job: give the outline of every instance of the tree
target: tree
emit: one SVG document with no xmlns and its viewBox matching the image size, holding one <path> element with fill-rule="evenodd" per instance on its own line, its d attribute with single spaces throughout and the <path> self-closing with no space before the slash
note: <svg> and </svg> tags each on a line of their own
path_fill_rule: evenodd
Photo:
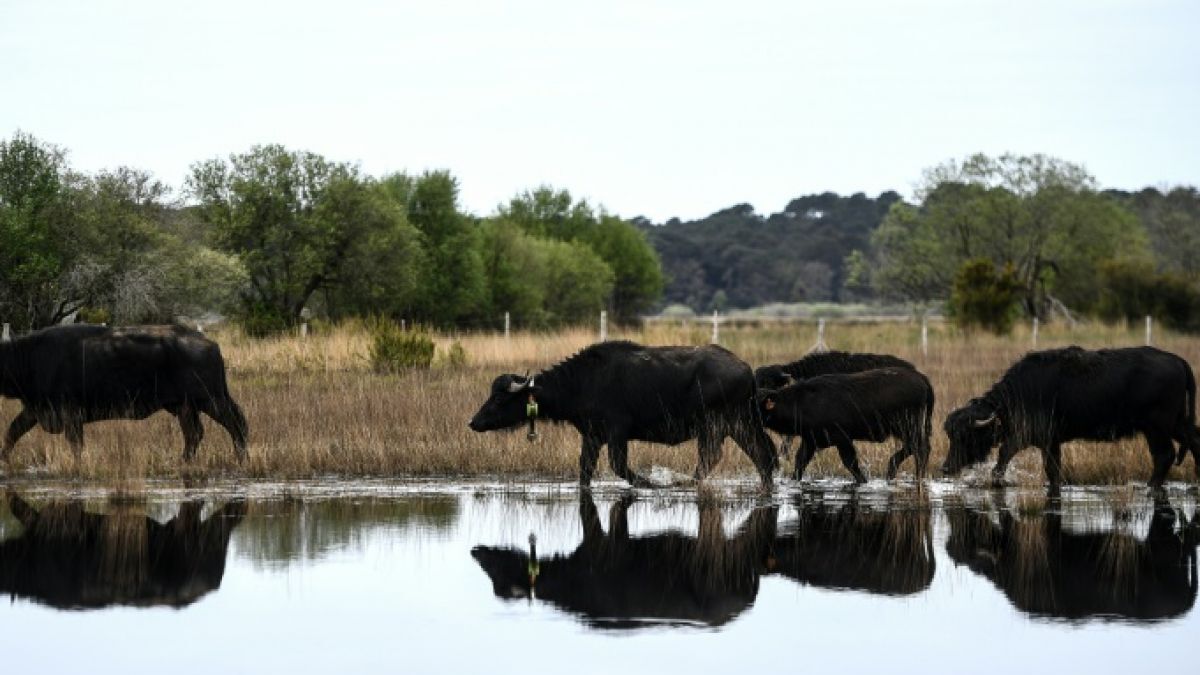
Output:
<svg viewBox="0 0 1200 675">
<path fill-rule="evenodd" d="M 660 262 L 656 253 L 646 240 L 645 235 L 627 222 L 610 215 L 604 215 L 584 232 L 579 241 L 585 243 L 611 268 L 614 280 L 610 304 L 616 321 L 631 322 L 652 307 L 662 295 L 664 280 Z"/>
<path fill-rule="evenodd" d="M 339 285 L 360 246 L 369 245 L 381 231 L 396 227 L 403 214 L 380 196 L 371 179 L 362 177 L 354 166 L 333 163 L 314 153 L 290 151 L 280 145 L 265 145 L 225 160 L 213 159 L 193 165 L 187 188 L 199 204 L 199 216 L 211 229 L 218 249 L 235 254 L 247 270 L 249 283 L 241 299 L 243 317 L 255 333 L 281 329 L 296 322 L 316 291 Z"/>
<path fill-rule="evenodd" d="M 458 182 L 446 171 L 432 171 L 424 174 L 413 182 L 407 205 L 408 220 L 420 231 L 427 259 L 420 278 L 421 297 L 418 303 L 422 315 L 435 323 L 445 325 L 468 323 L 482 318 L 487 301 L 479 228 L 472 218 L 460 212 L 458 204 Z"/>
<path fill-rule="evenodd" d="M 608 305 L 617 321 L 630 321 L 651 308 L 661 297 L 664 282 L 660 260 L 643 232 L 631 223 L 603 212 L 596 213 L 585 200 L 574 201 L 568 191 L 544 187 L 522 193 L 498 210 L 497 217 L 515 224 L 530 235 L 568 242 L 578 242 L 588 247 L 607 264 L 613 275 L 613 290 Z"/>
<path fill-rule="evenodd" d="M 0 316 L 18 328 L 35 329 L 57 322 L 81 308 L 86 301 L 78 294 L 85 286 L 78 282 L 74 263 L 80 249 L 73 245 L 71 216 L 72 184 L 74 179 L 65 160 L 65 151 L 18 131 L 10 140 L 0 141 Z"/>
<path fill-rule="evenodd" d="M 1134 217 L 1109 196 L 1095 192 L 1095 181 L 1082 167 L 1042 155 L 989 157 L 977 154 L 961 163 L 953 161 L 928 170 L 917 194 L 922 201 L 918 207 L 896 204 L 872 237 L 873 283 L 878 291 L 912 301 L 922 301 L 948 296 L 953 275 L 966 261 L 983 257 L 1000 267 L 1010 267 L 1022 286 L 1022 305 L 1031 315 L 1044 315 L 1050 306 L 1092 309 L 1099 300 L 1096 264 L 1103 260 L 1145 258 L 1148 254 L 1144 234 Z"/>
</svg>

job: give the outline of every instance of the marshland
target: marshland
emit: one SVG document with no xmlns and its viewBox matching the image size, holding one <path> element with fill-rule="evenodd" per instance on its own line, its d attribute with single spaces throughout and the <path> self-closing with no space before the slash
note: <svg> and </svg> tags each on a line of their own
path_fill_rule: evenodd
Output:
<svg viewBox="0 0 1200 675">
<path fill-rule="evenodd" d="M 110 421 L 86 425 L 86 450 L 77 462 L 63 436 L 33 430 L 15 446 L 7 476 L 10 483 L 59 479 L 136 484 L 146 480 L 240 478 L 252 480 L 383 477 L 442 477 L 507 481 L 573 479 L 578 475 L 579 435 L 571 426 L 541 423 L 538 440 L 530 443 L 523 433 L 472 433 L 466 423 L 487 397 L 492 380 L 501 373 L 538 373 L 598 340 L 595 326 L 549 332 L 490 332 L 430 333 L 436 348 L 430 367 L 380 374 L 371 361 L 373 334 L 367 323 L 355 321 L 267 339 L 248 338 L 234 327 L 209 333 L 221 346 L 233 396 L 245 410 L 251 430 L 250 460 L 239 464 L 224 431 L 205 417 L 206 435 L 195 461 L 181 461 L 182 436 L 175 418 L 162 412 L 145 421 Z M 845 351 L 890 353 L 910 361 L 929 377 L 936 395 L 930 467 L 940 467 L 948 443 L 941 427 L 946 414 L 987 390 L 1010 364 L 1033 348 L 1032 326 L 1019 326 L 1008 336 L 962 331 L 943 321 L 928 321 L 926 349 L 922 349 L 920 321 L 828 322 L 823 338 L 828 347 Z M 1067 484 L 1116 485 L 1145 482 L 1152 466 L 1144 440 L 1137 437 L 1114 443 L 1070 443 L 1063 450 Z M 754 366 L 785 362 L 804 356 L 818 341 L 817 322 L 752 321 L 720 325 L 720 343 Z M 1074 327 L 1062 322 L 1039 327 L 1038 349 L 1075 345 L 1094 348 L 1144 344 L 1145 325 L 1091 323 Z M 709 322 L 652 321 L 633 328 L 610 327 L 608 337 L 655 345 L 707 345 L 713 335 Z M 669 476 L 689 475 L 697 462 L 696 442 L 672 446 L 633 442 L 630 465 L 643 472 Z M 1155 345 L 1200 365 L 1200 340 L 1159 328 L 1151 334 Z M 1032 486 L 1044 483 L 1040 454 L 1031 449 L 1019 454 L 1008 477 L 1015 484 Z M 728 440 L 715 476 L 724 479 L 750 478 L 755 472 L 748 458 Z M 868 476 L 879 480 L 895 443 L 857 443 Z M 819 453 L 808 471 L 812 478 L 839 480 L 849 477 L 832 449 Z M 1169 480 L 1194 484 L 1191 459 L 1170 471 Z M 0 412 L 7 422 L 19 408 L 15 401 L 2 400 Z M 912 480 L 912 460 L 901 468 L 901 479 Z M 783 462 L 780 476 L 790 476 L 790 462 Z"/>
<path fill-rule="evenodd" d="M 1193 2 L 824 2 L 255 2 L 0 2 L 0 599 L 0 668 L 12 673 L 630 673 L 1186 673 L 1200 632 L 1200 440 L 1192 370 L 1200 366 L 1200 189 L 1196 170 L 1200 4 Z M 809 356 L 815 358 L 768 383 L 749 370 Z M 1194 455 L 1166 465 L 1168 442 Z M 789 454 L 776 431 L 796 433 Z M 1010 467 L 1004 453 L 1029 439 Z"/>
</svg>

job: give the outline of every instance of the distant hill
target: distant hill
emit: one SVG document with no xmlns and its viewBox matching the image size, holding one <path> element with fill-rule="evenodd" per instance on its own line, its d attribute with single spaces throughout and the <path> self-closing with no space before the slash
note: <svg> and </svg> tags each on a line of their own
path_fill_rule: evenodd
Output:
<svg viewBox="0 0 1200 675">
<path fill-rule="evenodd" d="M 699 220 L 684 222 L 674 218 L 661 225 L 637 218 L 658 253 L 668 280 L 663 299 L 665 304 L 685 304 L 697 310 L 752 307 L 774 302 L 843 302 L 851 299 L 844 291 L 844 259 L 854 249 L 866 249 L 871 235 L 893 203 L 900 200 L 900 195 L 889 190 L 872 199 L 861 192 L 845 197 L 830 192 L 793 199 L 782 212 L 763 217 L 747 204 L 736 205 Z"/>
</svg>

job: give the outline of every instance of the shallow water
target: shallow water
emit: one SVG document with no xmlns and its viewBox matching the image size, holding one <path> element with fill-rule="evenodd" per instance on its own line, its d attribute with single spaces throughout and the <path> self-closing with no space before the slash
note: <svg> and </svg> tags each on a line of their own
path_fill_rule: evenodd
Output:
<svg viewBox="0 0 1200 675">
<path fill-rule="evenodd" d="M 390 483 L 223 485 L 201 489 L 153 487 L 143 496 L 114 498 L 101 489 L 11 486 L 0 510 L 0 591 L 12 599 L 0 608 L 0 641 L 6 672 L 320 672 L 388 669 L 412 672 L 745 672 L 750 669 L 913 672 L 1138 671 L 1158 665 L 1188 669 L 1200 626 L 1196 613 L 1196 548 L 1200 538 L 1195 492 L 1177 488 L 1156 502 L 1141 488 L 1067 490 L 1057 502 L 1035 492 L 964 491 L 936 482 L 924 492 L 875 484 L 856 490 L 831 482 L 761 497 L 748 486 L 721 483 L 706 491 L 631 492 L 607 485 L 581 495 L 569 485 Z"/>
</svg>

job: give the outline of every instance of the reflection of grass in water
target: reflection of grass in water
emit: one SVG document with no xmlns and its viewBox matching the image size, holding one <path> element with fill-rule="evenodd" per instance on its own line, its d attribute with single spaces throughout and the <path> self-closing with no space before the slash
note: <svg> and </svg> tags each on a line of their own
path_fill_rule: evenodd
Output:
<svg viewBox="0 0 1200 675">
<path fill-rule="evenodd" d="M 498 374 L 548 367 L 594 340 L 590 327 L 546 334 L 516 333 L 508 340 L 493 334 L 439 335 L 440 351 L 457 338 L 468 352 L 470 366 L 385 375 L 372 374 L 365 357 L 369 338 L 361 326 L 350 325 L 311 336 L 306 342 L 294 337 L 255 341 L 233 333 L 217 334 L 229 368 L 232 392 L 246 410 L 251 432 L 251 460 L 244 468 L 236 465 L 226 432 L 206 420 L 206 437 L 194 466 L 185 470 L 180 459 L 182 439 L 175 419 L 163 413 L 145 421 L 97 423 L 85 427 L 88 450 L 77 467 L 62 436 L 35 431 L 20 441 L 13 458 L 18 468 L 36 466 L 47 476 L 75 476 L 108 481 L 133 481 L 146 476 L 217 475 L 229 472 L 254 477 L 303 477 L 327 475 L 494 475 L 574 478 L 578 473 L 579 437 L 572 428 L 540 423 L 541 440 L 529 444 L 522 433 L 473 434 L 465 423 L 487 396 L 490 381 Z M 931 467 L 940 465 L 948 446 L 940 425 L 950 410 L 986 390 L 1008 366 L 1028 350 L 1028 335 L 1022 327 L 1010 338 L 958 335 L 942 324 L 932 325 L 929 357 L 920 355 L 918 324 L 831 324 L 826 339 L 833 348 L 891 353 L 910 360 L 931 378 L 937 396 Z M 1064 467 L 1070 480 L 1079 483 L 1120 484 L 1148 479 L 1152 463 L 1141 438 L 1114 444 L 1073 443 L 1064 447 Z M 811 347 L 816 331 L 811 325 L 723 325 L 722 343 L 754 366 L 794 360 Z M 1073 331 L 1054 325 L 1041 328 L 1040 348 L 1077 343 L 1093 348 L 1134 342 L 1137 332 L 1095 325 Z M 634 442 L 630 460 L 639 472 L 657 464 L 679 473 L 690 473 L 698 459 L 694 441 L 673 448 Z M 653 344 L 707 344 L 708 328 L 659 322 L 645 328 L 613 330 L 613 335 Z M 1008 475 L 1019 483 L 1042 483 L 1043 475 L 1039 452 L 1027 450 L 1018 455 Z M 879 478 L 896 444 L 860 443 L 860 459 L 871 474 Z M 750 461 L 729 441 L 715 476 L 754 475 Z M 1200 365 L 1200 342 L 1163 332 L 1155 337 L 1159 345 Z M 820 453 L 807 472 L 814 478 L 847 478 L 834 449 Z M 15 415 L 15 403 L 0 401 L 0 424 Z M 1191 460 L 1170 475 L 1172 479 L 1191 479 Z M 911 458 L 901 472 L 912 473 Z"/>
<path fill-rule="evenodd" d="M 458 498 L 443 495 L 411 498 L 370 498 L 306 499 L 290 498 L 250 502 L 248 516 L 234 533 L 238 554 L 258 564 L 268 566 L 285 565 L 298 560 L 316 560 L 337 551 L 359 549 L 379 530 L 445 530 L 452 526 L 459 514 Z"/>
<path fill-rule="evenodd" d="M 1034 606 L 1053 607 L 1057 605 L 1054 584 L 1054 576 L 1050 566 L 1056 563 L 1050 559 L 1047 525 L 1043 509 L 1035 515 L 1018 519 L 1013 522 L 1010 538 L 1010 550 L 1003 555 L 1013 554 L 1014 561 L 1013 570 L 1014 590 L 1023 597 L 1035 599 Z"/>
</svg>

